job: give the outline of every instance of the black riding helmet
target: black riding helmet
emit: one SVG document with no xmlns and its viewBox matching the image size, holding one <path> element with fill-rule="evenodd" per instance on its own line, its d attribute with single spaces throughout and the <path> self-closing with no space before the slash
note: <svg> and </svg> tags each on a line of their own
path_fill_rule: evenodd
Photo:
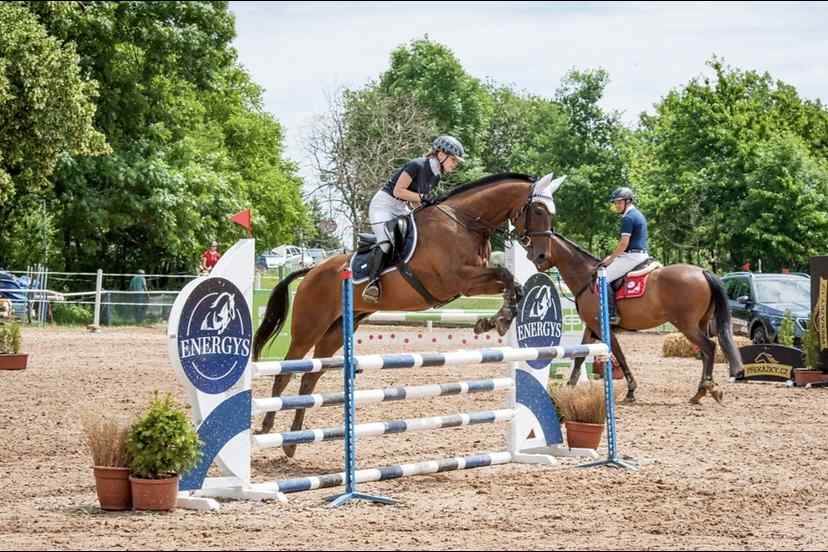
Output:
<svg viewBox="0 0 828 552">
<path fill-rule="evenodd" d="M 619 187 L 613 191 L 609 200 L 610 204 L 611 203 L 618 200 L 627 200 L 631 202 L 635 200 L 633 191 L 627 187 Z"/>
</svg>

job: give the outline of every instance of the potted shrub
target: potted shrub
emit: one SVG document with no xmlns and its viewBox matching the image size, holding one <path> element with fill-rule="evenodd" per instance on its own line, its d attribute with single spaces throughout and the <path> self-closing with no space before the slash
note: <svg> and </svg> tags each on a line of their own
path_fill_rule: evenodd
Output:
<svg viewBox="0 0 828 552">
<path fill-rule="evenodd" d="M 606 411 L 604 399 L 603 385 L 591 382 L 572 386 L 562 385 L 553 388 L 550 392 L 551 397 L 566 428 L 567 445 L 571 448 L 578 448 L 595 449 L 599 446 L 605 422 Z"/>
<path fill-rule="evenodd" d="M 196 467 L 201 455 L 201 444 L 197 432 L 183 408 L 174 402 L 168 393 L 161 399 L 156 393 L 146 412 L 132 424 L 129 430 L 127 444 L 130 461 L 131 474 L 130 478 L 134 510 L 175 510 L 180 474 Z"/>
<path fill-rule="evenodd" d="M 10 323 L 0 323 L 0 369 L 11 370 L 26 369 L 28 354 L 19 354 L 21 342 L 20 325 L 14 321 Z"/>
<path fill-rule="evenodd" d="M 802 336 L 802 347 L 804 355 L 806 369 L 794 369 L 793 373 L 794 381 L 797 386 L 804 386 L 810 383 L 817 383 L 825 381 L 825 376 L 820 368 L 819 341 L 815 329 L 815 322 L 814 315 L 812 315 Z"/>
<path fill-rule="evenodd" d="M 128 464 L 127 439 L 128 424 L 124 423 L 93 410 L 86 410 L 81 413 L 81 424 L 86 444 L 92 455 L 96 490 L 100 505 L 103 510 L 128 510 L 132 508 L 132 503 Z"/>
</svg>

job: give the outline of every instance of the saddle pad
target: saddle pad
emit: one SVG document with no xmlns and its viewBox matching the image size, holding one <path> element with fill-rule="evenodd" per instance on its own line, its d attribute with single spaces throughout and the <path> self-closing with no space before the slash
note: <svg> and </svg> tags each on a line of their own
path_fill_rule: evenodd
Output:
<svg viewBox="0 0 828 552">
<path fill-rule="evenodd" d="M 629 276 L 625 277 L 623 284 L 620 289 L 616 291 L 615 298 L 617 302 L 623 299 L 638 298 L 644 295 L 646 291 L 646 284 L 649 277 L 650 273 L 639 276 Z"/>
<path fill-rule="evenodd" d="M 390 266 L 382 270 L 381 274 L 385 274 L 397 270 L 396 265 L 402 262 L 409 262 L 413 256 L 416 248 L 417 240 L 417 229 L 413 213 L 407 216 L 408 222 L 408 228 L 403 247 L 399 253 L 395 252 L 394 257 L 389 264 L 386 260 Z M 369 252 L 362 253 L 354 253 L 351 259 L 350 268 L 353 274 L 353 281 L 354 285 L 363 283 L 368 280 L 368 260 Z"/>
</svg>

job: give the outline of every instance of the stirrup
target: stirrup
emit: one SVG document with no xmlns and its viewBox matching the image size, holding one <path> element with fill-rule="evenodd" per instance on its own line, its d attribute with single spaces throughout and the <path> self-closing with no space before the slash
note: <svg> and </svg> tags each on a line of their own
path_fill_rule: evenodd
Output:
<svg viewBox="0 0 828 552">
<path fill-rule="evenodd" d="M 380 290 L 379 283 L 376 281 L 369 283 L 363 290 L 362 295 L 362 299 L 369 303 L 375 304 L 379 302 L 380 294 Z"/>
</svg>

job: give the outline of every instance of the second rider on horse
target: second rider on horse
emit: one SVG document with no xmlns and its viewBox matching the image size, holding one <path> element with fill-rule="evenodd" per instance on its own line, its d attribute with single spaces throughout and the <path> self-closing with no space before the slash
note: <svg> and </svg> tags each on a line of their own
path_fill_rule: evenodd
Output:
<svg viewBox="0 0 828 552">
<path fill-rule="evenodd" d="M 616 213 L 622 214 L 621 237 L 614 251 L 603 260 L 602 264 L 607 267 L 606 277 L 608 284 L 622 278 L 635 267 L 649 258 L 648 251 L 648 233 L 646 217 L 634 206 L 634 195 L 631 189 L 627 187 L 619 187 L 612 193 L 610 200 Z M 617 325 L 621 322 L 616 312 L 615 293 L 611 290 L 608 294 L 608 307 L 611 325 Z"/>
<path fill-rule="evenodd" d="M 380 295 L 379 280 L 384 255 L 390 251 L 392 246 L 386 223 L 400 216 L 407 215 L 411 211 L 409 204 L 416 207 L 429 198 L 429 194 L 439 181 L 442 175 L 453 172 L 464 159 L 464 147 L 455 137 L 444 135 L 436 138 L 428 155 L 412 160 L 397 170 L 374 196 L 369 205 L 369 222 L 377 240 L 377 244 L 371 252 L 369 260 L 369 283 L 363 291 L 362 296 L 366 302 L 377 304 Z"/>
</svg>

